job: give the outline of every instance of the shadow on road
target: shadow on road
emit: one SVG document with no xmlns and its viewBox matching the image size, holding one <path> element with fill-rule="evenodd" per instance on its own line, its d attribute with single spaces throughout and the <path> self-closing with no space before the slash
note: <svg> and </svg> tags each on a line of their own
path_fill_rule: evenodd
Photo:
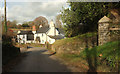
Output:
<svg viewBox="0 0 120 74">
<path fill-rule="evenodd" d="M 48 50 L 41 50 L 41 52 L 46 52 Z"/>
<path fill-rule="evenodd" d="M 34 47 L 28 46 L 27 45 L 27 49 L 32 48 Z"/>
<path fill-rule="evenodd" d="M 53 54 L 48 53 L 47 49 L 35 48 L 31 48 L 38 51 L 34 51 L 24 52 L 28 55 L 26 56 L 22 59 L 23 60 L 19 62 L 19 64 L 15 66 L 13 70 L 10 71 L 13 72 L 71 72 L 71 70 L 67 68 L 67 66 L 63 64 L 59 60 L 52 56 Z"/>
<path fill-rule="evenodd" d="M 48 54 L 51 56 L 56 54 L 56 52 L 52 52 L 54 53 Z"/>
</svg>

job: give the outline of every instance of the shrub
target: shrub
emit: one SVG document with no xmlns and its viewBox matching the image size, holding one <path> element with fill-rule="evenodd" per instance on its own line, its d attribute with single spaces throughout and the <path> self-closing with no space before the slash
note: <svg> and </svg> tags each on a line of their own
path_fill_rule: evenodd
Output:
<svg viewBox="0 0 120 74">
<path fill-rule="evenodd" d="M 2 38 L 2 56 L 3 60 L 2 58 L 3 64 L 5 64 L 11 59 L 18 55 L 20 53 L 20 49 L 12 45 L 12 41 L 10 36 L 3 35 Z"/>
</svg>

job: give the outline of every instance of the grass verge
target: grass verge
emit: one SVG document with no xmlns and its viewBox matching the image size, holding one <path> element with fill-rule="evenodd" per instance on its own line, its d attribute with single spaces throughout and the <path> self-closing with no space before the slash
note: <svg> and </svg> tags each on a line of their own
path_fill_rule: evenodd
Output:
<svg viewBox="0 0 120 74">
<path fill-rule="evenodd" d="M 95 48 L 87 48 L 84 50 L 79 54 L 60 54 L 56 55 L 58 56 L 62 59 L 69 65 L 75 66 L 79 68 L 80 69 L 82 69 L 82 71 L 86 71 L 91 70 L 91 71 L 96 70 L 98 72 L 118 72 L 118 65 L 120 62 L 120 61 L 117 60 L 120 60 L 119 54 L 120 54 L 119 48 L 120 44 L 120 41 L 115 41 L 113 42 L 109 42 L 103 45 L 94 47 Z"/>
</svg>

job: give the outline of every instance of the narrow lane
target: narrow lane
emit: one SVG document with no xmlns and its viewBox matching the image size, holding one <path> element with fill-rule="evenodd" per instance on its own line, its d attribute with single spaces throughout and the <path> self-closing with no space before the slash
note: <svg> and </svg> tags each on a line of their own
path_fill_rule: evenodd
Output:
<svg viewBox="0 0 120 74">
<path fill-rule="evenodd" d="M 22 59 L 23 60 L 19 62 L 19 64 L 14 67 L 12 71 L 11 69 L 11 72 L 70 72 L 70 71 L 69 68 L 68 70 L 66 66 L 61 63 L 61 62 L 56 59 L 55 60 L 52 56 L 54 55 L 50 55 L 47 50 L 47 49 L 40 47 L 32 47 L 34 48 L 29 48 L 27 52 L 27 56 Z"/>
</svg>

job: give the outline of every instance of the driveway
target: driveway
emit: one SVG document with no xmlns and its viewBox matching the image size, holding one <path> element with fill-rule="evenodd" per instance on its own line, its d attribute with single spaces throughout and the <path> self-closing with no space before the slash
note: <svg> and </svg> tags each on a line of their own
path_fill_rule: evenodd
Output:
<svg viewBox="0 0 120 74">
<path fill-rule="evenodd" d="M 49 55 L 51 54 L 47 51 L 48 50 L 43 47 L 32 47 L 28 49 L 27 52 L 24 52 L 28 55 L 23 58 L 22 59 L 19 63 L 20 64 L 18 64 L 13 68 L 14 69 L 10 71 L 12 72 L 70 72 L 70 70 L 63 64 L 61 64 L 63 63 L 59 61 L 54 55 Z"/>
</svg>

